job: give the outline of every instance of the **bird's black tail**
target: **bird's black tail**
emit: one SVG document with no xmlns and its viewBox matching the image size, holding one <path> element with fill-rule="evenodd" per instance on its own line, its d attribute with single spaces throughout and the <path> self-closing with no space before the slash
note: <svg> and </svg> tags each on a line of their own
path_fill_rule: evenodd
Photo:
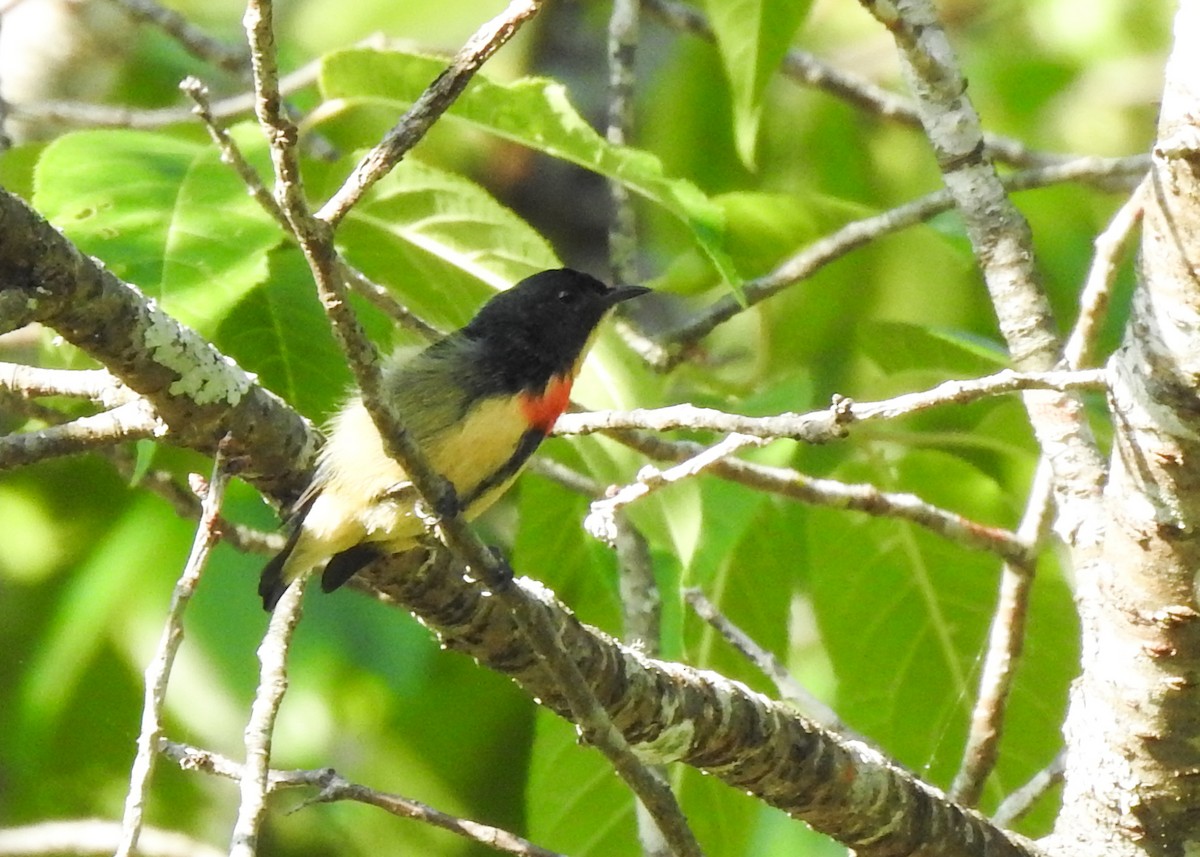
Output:
<svg viewBox="0 0 1200 857">
<path fill-rule="evenodd" d="M 366 541 L 333 555 L 328 562 L 323 573 L 321 583 L 323 592 L 329 593 L 340 587 L 362 568 L 386 553 L 378 547 Z"/>
<path fill-rule="evenodd" d="M 292 531 L 284 548 L 269 561 L 262 570 L 258 587 L 258 593 L 262 599 L 264 610 L 271 613 L 291 581 L 283 579 L 283 568 L 294 549 L 301 533 L 301 526 L 295 526 Z"/>
</svg>

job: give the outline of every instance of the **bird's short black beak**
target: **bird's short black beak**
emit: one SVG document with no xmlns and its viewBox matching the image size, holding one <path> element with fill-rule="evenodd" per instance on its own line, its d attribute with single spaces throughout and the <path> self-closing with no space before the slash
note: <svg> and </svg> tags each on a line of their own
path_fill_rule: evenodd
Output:
<svg viewBox="0 0 1200 857">
<path fill-rule="evenodd" d="M 647 287 L 634 285 L 623 285 L 614 287 L 606 294 L 607 304 L 611 306 L 642 295 L 648 293 L 653 290 Z"/>
</svg>

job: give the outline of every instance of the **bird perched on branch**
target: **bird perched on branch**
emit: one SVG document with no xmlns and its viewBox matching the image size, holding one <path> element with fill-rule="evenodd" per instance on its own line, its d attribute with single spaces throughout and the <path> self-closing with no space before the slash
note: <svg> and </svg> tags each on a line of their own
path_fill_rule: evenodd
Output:
<svg viewBox="0 0 1200 857">
<path fill-rule="evenodd" d="M 419 445 L 433 468 L 453 485 L 461 512 L 469 519 L 479 515 L 507 489 L 568 404 L 570 391 L 599 323 L 614 305 L 650 291 L 642 286 L 609 287 L 589 275 L 567 268 L 536 273 L 489 300 L 466 326 L 442 338 L 407 360 L 395 360 L 383 368 L 381 388 L 385 405 Z M 264 567 L 258 588 L 265 609 L 272 610 L 291 581 L 324 561 L 322 588 L 329 593 L 374 559 L 413 548 L 425 529 L 417 509 L 418 495 L 403 468 L 386 453 L 385 446 L 360 397 L 355 396 L 333 418 L 328 439 L 319 455 L 314 477 L 290 515 L 291 534 L 283 550 Z"/>
</svg>

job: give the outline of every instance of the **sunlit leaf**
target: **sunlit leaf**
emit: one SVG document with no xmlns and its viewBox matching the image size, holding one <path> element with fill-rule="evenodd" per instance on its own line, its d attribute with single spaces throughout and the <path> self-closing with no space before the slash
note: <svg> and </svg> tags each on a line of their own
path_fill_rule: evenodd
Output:
<svg viewBox="0 0 1200 857">
<path fill-rule="evenodd" d="M 36 167 L 34 205 L 83 250 L 100 258 L 118 275 L 159 300 L 170 314 L 203 332 L 210 332 L 234 304 L 266 276 L 266 251 L 281 241 L 280 230 L 248 195 L 243 184 L 212 144 L 163 134 L 124 130 L 81 131 L 61 137 L 47 147 Z M 260 136 L 242 133 L 249 156 L 260 162 L 266 152 Z"/>
<path fill-rule="evenodd" d="M 503 85 L 478 74 L 446 115 L 449 122 L 459 122 L 571 162 L 619 182 L 679 217 L 728 283 L 740 281 L 722 245 L 723 227 L 721 211 L 692 183 L 666 176 L 660 161 L 650 153 L 607 143 L 572 106 L 562 85 L 545 79 L 526 79 Z M 342 114 L 335 130 L 330 128 L 328 117 L 322 126 L 332 134 L 353 134 L 345 142 L 361 146 L 375 143 L 380 129 L 390 126 L 444 68 L 443 61 L 409 53 L 355 49 L 330 54 L 322 65 L 321 90 L 330 103 L 323 113 L 330 118 L 335 109 Z"/>
</svg>

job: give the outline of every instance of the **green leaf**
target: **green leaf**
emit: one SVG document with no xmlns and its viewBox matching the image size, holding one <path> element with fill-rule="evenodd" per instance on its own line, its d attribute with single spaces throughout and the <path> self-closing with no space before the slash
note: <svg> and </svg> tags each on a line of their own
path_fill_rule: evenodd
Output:
<svg viewBox="0 0 1200 857">
<path fill-rule="evenodd" d="M 164 515 L 160 503 L 146 492 L 130 507 L 100 541 L 91 556 L 72 574 L 26 670 L 18 704 L 19 729 L 28 736 L 31 751 L 53 732 L 70 707 L 78 702 L 76 692 L 110 637 L 124 627 L 123 611 L 129 607 L 131 590 L 149 591 L 166 597 L 173 579 L 186 559 L 192 524 L 170 514 Z"/>
<path fill-rule="evenodd" d="M 735 138 L 739 155 L 747 166 L 753 166 L 764 92 L 771 79 L 776 72 L 797 30 L 808 14 L 812 0 L 704 0 L 733 96 L 735 119 Z"/>
<path fill-rule="evenodd" d="M 220 350 L 256 374 L 264 385 L 284 398 L 302 413 L 314 419 L 329 412 L 351 383 L 352 377 L 341 351 L 335 341 L 327 318 L 316 297 L 311 273 L 300 251 L 293 246 L 268 253 L 269 278 L 230 311 L 216 332 L 214 342 Z"/>
<path fill-rule="evenodd" d="M 888 373 L 914 370 L 936 374 L 944 377 L 982 375 L 994 373 L 1009 366 L 1009 359 L 1000 347 L 994 343 L 961 331 L 947 330 L 901 322 L 866 320 L 859 327 L 858 346 L 866 356 Z"/>
<path fill-rule="evenodd" d="M 981 552 L 965 550 L 915 524 L 818 508 L 808 510 L 809 586 L 822 637 L 838 678 L 837 711 L 851 726 L 868 735 L 909 768 L 926 771 L 930 782 L 945 785 L 957 769 L 997 589 L 1000 560 Z M 896 462 L 848 465 L 836 476 L 851 481 L 870 481 L 890 490 L 913 491 L 933 503 L 987 523 L 1010 523 L 1015 516 L 997 483 L 970 464 L 940 451 L 910 451 Z M 1039 602 L 1029 617 L 1030 635 L 1039 638 L 1036 666 L 1027 648 L 1010 709 L 1025 721 L 1059 722 L 1071 676 L 1075 644 L 1070 642 L 1071 598 L 1060 579 L 1039 580 Z M 1010 790 L 1052 757 L 1057 736 L 1029 727 L 1029 735 L 1009 731 L 997 778 Z M 1058 658 L 1049 650 L 1061 644 Z"/>
<path fill-rule="evenodd" d="M 636 852 L 636 833 L 633 797 L 611 766 L 596 749 L 580 745 L 574 728 L 545 709 L 538 709 L 527 787 L 527 836 L 540 845 L 563 853 L 587 857 L 631 854 Z M 546 799 L 546 795 L 556 795 L 558 799 Z"/>
<path fill-rule="evenodd" d="M 348 260 L 377 281 L 390 286 L 415 313 L 444 328 L 460 327 L 491 294 L 537 271 L 562 265 L 553 249 L 540 234 L 474 182 L 409 158 L 376 184 L 373 192 L 350 212 L 339 229 L 338 240 Z"/>
<path fill-rule="evenodd" d="M 244 185 L 212 145 L 168 135 L 125 130 L 100 130 L 67 134 L 48 145 L 35 170 L 34 205 L 85 252 L 99 257 L 118 275 L 159 300 L 170 314 L 203 332 L 211 331 L 227 311 L 266 276 L 265 252 L 282 239 L 278 228 L 247 194 Z M 250 159 L 261 163 L 267 154 L 261 137 L 245 126 L 237 135 Z"/>
<path fill-rule="evenodd" d="M 578 165 L 620 183 L 672 213 L 683 222 L 725 280 L 736 285 L 740 280 L 723 246 L 724 227 L 721 210 L 690 182 L 665 176 L 660 160 L 650 153 L 607 143 L 571 105 L 562 84 L 543 79 L 525 79 L 503 85 L 478 74 L 445 116 L 448 123 L 462 123 Z M 407 53 L 354 49 L 332 53 L 323 62 L 320 83 L 324 97 L 332 102 L 325 111 L 322 130 L 342 145 L 366 146 L 372 144 L 444 69 L 444 61 Z"/>
</svg>

